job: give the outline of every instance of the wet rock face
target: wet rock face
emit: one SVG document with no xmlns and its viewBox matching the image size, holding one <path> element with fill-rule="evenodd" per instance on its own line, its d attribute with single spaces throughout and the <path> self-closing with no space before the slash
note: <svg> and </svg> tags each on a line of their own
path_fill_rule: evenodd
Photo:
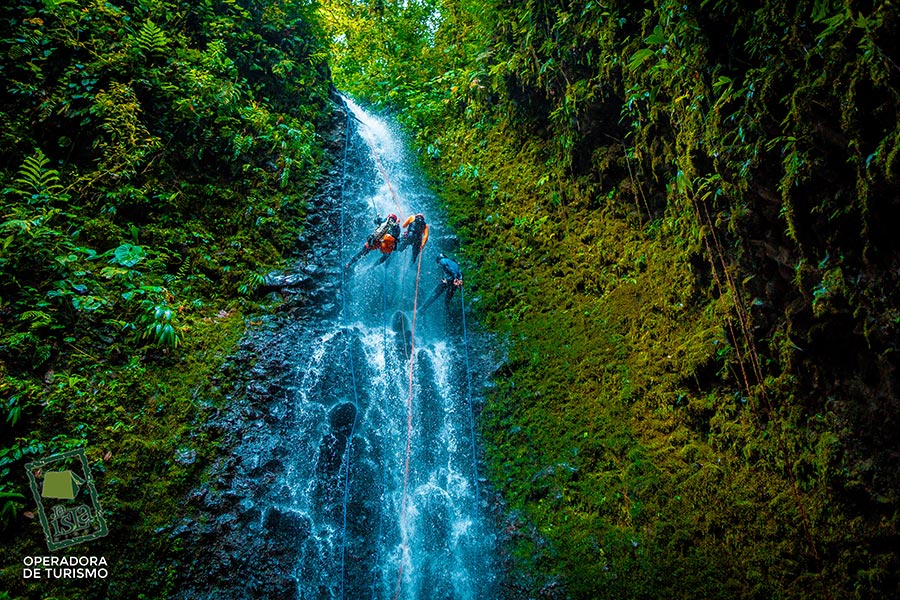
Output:
<svg viewBox="0 0 900 600">
<path fill-rule="evenodd" d="M 275 314 L 259 318 L 221 374 L 221 388 L 232 391 L 218 414 L 206 424 L 222 440 L 218 458 L 202 485 L 186 498 L 186 517 L 169 533 L 174 543 L 183 545 L 192 559 L 176 586 L 178 598 L 369 598 L 376 583 L 387 595 L 395 593 L 397 575 L 391 554 L 404 542 L 401 497 L 409 489 L 421 488 L 418 522 L 407 527 L 415 541 L 419 579 L 404 596 L 444 598 L 477 596 L 460 589 L 479 589 L 478 597 L 496 597 L 483 586 L 493 584 L 493 534 L 469 510 L 486 506 L 486 494 L 464 479 L 479 459 L 469 419 L 480 410 L 467 395 L 469 359 L 463 372 L 459 330 L 431 322 L 433 337 L 441 336 L 440 350 L 412 346 L 412 321 L 399 310 L 403 294 L 371 296 L 371 289 L 396 290 L 372 278 L 349 285 L 346 306 L 353 318 L 339 318 L 344 302 L 341 289 L 342 265 L 364 237 L 356 226 L 357 238 L 341 238 L 343 197 L 368 198 L 371 179 L 358 176 L 375 168 L 350 154 L 346 190 L 341 190 L 342 173 L 336 169 L 320 194 L 310 201 L 308 226 L 298 246 L 298 258 L 287 270 L 267 275 L 260 297 L 270 296 L 278 302 Z M 406 433 L 407 411 L 392 400 L 406 398 L 407 360 L 416 351 L 417 402 L 409 414 L 421 442 L 412 446 Z M 473 376 L 490 370 L 477 359 L 486 345 L 470 332 Z M 470 560 L 450 555 L 483 557 L 485 564 L 473 569 Z M 451 238 L 438 240 L 451 248 Z"/>
<path fill-rule="evenodd" d="M 335 214 L 340 200 L 340 171 L 334 168 L 316 196 L 309 202 L 307 228 L 298 239 L 299 257 L 286 271 L 269 273 L 257 294 L 279 302 L 276 314 L 261 317 L 262 324 L 247 333 L 237 353 L 229 359 L 222 372 L 223 388 L 232 390 L 224 407 L 202 427 L 220 436 L 220 458 L 208 471 L 207 480 L 185 498 L 185 516 L 168 532 L 172 543 L 181 543 L 194 558 L 184 569 L 175 597 L 184 599 L 265 598 L 292 600 L 298 596 L 298 583 L 295 571 L 299 549 L 310 534 L 310 523 L 301 515 L 285 507 L 287 490 L 279 483 L 285 475 L 285 457 L 292 453 L 290 429 L 294 418 L 291 396 L 299 378 L 297 348 L 309 347 L 318 322 L 335 315 L 341 306 L 337 252 L 328 244 L 314 241 L 330 239 L 338 228 L 339 215 Z M 355 408 L 348 404 L 335 405 L 329 416 L 336 456 L 346 444 L 355 416 Z M 343 120 L 332 137 L 339 157 L 343 142 Z M 186 465 L 195 457 L 186 452 L 177 458 Z M 327 468 L 337 470 L 339 463 Z"/>
</svg>

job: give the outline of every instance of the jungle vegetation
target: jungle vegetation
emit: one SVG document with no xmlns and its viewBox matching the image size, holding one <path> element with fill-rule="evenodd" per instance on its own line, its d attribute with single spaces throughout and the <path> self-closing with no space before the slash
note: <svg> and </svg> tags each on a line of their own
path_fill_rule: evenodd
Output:
<svg viewBox="0 0 900 600">
<path fill-rule="evenodd" d="M 491 482 L 502 496 L 514 563 L 505 585 L 510 597 L 583 598 L 884 598 L 900 593 L 900 496 L 897 374 L 900 192 L 900 61 L 897 6 L 884 1 L 812 0 L 742 3 L 717 0 L 621 2 L 613 0 L 322 0 L 335 82 L 343 90 L 397 116 L 408 130 L 462 241 L 470 296 L 483 323 L 507 343 L 481 422 Z"/>
<path fill-rule="evenodd" d="M 45 553 L 23 490 L 25 460 L 86 444 L 112 531 L 94 549 L 122 557 L 114 581 L 72 583 L 64 597 L 128 597 L 130 580 L 144 582 L 145 597 L 169 597 L 185 557 L 166 533 L 180 500 L 215 456 L 215 436 L 196 426 L 225 395 L 212 379 L 243 329 L 263 273 L 289 259 L 303 225 L 307 197 L 330 160 L 322 141 L 331 119 L 330 84 L 397 117 L 406 128 L 461 238 L 468 291 L 475 313 L 504 346 L 479 427 L 512 558 L 504 586 L 510 598 L 880 598 L 900 595 L 897 355 L 900 263 L 897 245 L 900 58 L 897 9 L 888 1 L 802 0 L 791 2 L 524 0 L 22 0 L 0 9 L 0 502 L 2 589 L 21 596 L 47 588 L 21 580 L 20 557 Z"/>
<path fill-rule="evenodd" d="M 216 434 L 199 426 L 225 395 L 216 383 L 220 369 L 257 306 L 254 293 L 268 271 L 285 263 L 297 247 L 309 196 L 328 161 L 322 133 L 331 126 L 330 81 L 318 17 L 311 3 L 286 0 L 21 0 L 0 8 L 0 365 L 0 526 L 2 533 L 0 588 L 16 596 L 48 593 L 50 582 L 22 580 L 22 557 L 47 554 L 23 469 L 24 462 L 72 448 L 86 446 L 111 534 L 91 544 L 91 555 L 115 557 L 114 577 L 56 584 L 61 598 L 135 597 L 134 582 L 141 582 L 141 597 L 169 598 L 184 559 L 168 531 L 181 514 L 182 495 L 198 484 L 204 467 L 216 457 Z"/>
</svg>

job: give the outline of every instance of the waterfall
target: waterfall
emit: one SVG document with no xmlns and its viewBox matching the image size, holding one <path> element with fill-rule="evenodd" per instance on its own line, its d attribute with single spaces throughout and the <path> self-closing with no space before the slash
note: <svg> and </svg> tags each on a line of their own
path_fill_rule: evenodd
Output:
<svg viewBox="0 0 900 600">
<path fill-rule="evenodd" d="M 418 264 L 411 263 L 411 250 L 395 252 L 384 265 L 376 264 L 381 253 L 374 251 L 360 259 L 341 279 L 341 312 L 298 353 L 297 387 L 291 393 L 290 451 L 280 483 L 279 512 L 292 514 L 302 525 L 295 574 L 298 598 L 469 599 L 497 597 L 492 557 L 495 538 L 477 487 L 465 355 L 467 341 L 460 326 L 460 293 L 448 305 L 439 300 L 424 314 L 416 314 L 414 335 L 411 340 L 418 275 L 418 306 L 422 305 L 440 280 L 435 259 L 439 251 L 453 251 L 439 209 L 405 153 L 401 139 L 384 119 L 373 117 L 348 98 L 350 112 L 342 206 L 343 232 L 337 226 L 329 243 L 341 244 L 341 264 L 357 253 L 374 227 L 373 220 L 394 212 L 402 218 L 421 211 L 429 222 L 430 237 Z"/>
</svg>

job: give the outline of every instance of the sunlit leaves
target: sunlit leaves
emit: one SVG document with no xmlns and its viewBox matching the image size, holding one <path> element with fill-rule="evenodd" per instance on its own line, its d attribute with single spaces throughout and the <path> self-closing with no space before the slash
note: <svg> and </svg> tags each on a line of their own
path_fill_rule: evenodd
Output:
<svg viewBox="0 0 900 600">
<path fill-rule="evenodd" d="M 639 50 L 632 55 L 629 61 L 628 65 L 630 69 L 635 70 L 639 68 L 642 64 L 654 54 L 654 51 L 651 49 L 646 48 Z"/>
<path fill-rule="evenodd" d="M 102 118 L 105 136 L 98 136 L 94 141 L 94 147 L 100 149 L 104 156 L 99 177 L 122 176 L 131 175 L 148 154 L 162 146 L 159 138 L 151 134 L 141 117 L 142 108 L 133 88 L 125 84 L 113 83 L 109 88 L 98 93 L 91 108 L 92 113 Z"/>
<path fill-rule="evenodd" d="M 173 350 L 177 348 L 180 342 L 180 335 L 175 311 L 167 305 L 150 305 L 145 315 L 143 321 L 147 324 L 143 336 L 157 345 L 169 350 Z"/>
<path fill-rule="evenodd" d="M 135 44 L 142 54 L 148 57 L 165 54 L 169 43 L 169 41 L 163 30 L 154 23 L 148 20 L 142 26 L 140 30 L 135 37 Z"/>
<path fill-rule="evenodd" d="M 43 203 L 62 197 L 63 186 L 59 183 L 59 171 L 47 168 L 50 161 L 40 149 L 36 149 L 35 154 L 26 157 L 14 181 L 17 187 L 4 190 L 5 193 L 15 193 L 26 198 L 29 203 Z"/>
<path fill-rule="evenodd" d="M 142 247 L 135 245 L 126 243 L 121 245 L 114 250 L 114 262 L 125 267 L 132 267 L 141 261 L 146 257 L 146 253 Z"/>
</svg>

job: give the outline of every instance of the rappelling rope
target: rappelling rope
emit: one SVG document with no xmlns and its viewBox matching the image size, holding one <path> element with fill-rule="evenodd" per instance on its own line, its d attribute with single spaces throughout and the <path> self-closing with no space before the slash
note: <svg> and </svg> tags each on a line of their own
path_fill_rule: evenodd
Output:
<svg viewBox="0 0 900 600">
<path fill-rule="evenodd" d="M 420 253 L 417 260 L 417 265 L 409 350 L 409 369 L 408 373 L 409 389 L 407 400 L 407 436 L 405 453 L 403 493 L 401 499 L 401 506 L 400 527 L 402 540 L 395 599 L 400 595 L 404 567 L 403 554 L 408 551 L 408 543 L 405 524 L 407 516 L 407 505 L 412 433 L 412 422 L 413 416 L 412 403 L 414 392 L 415 338 L 415 330 L 417 311 L 417 303 L 421 269 L 422 254 L 420 246 Z M 402 216 L 403 212 L 398 197 L 391 183 L 386 170 L 374 146 L 365 136 L 361 136 L 366 141 L 397 208 L 397 214 Z M 384 318 L 386 321 L 386 295 L 384 304 Z M 386 270 L 383 289 L 386 294 Z M 375 592 L 374 573 L 373 575 L 373 599 Z M 404 337 L 405 347 L 405 328 L 401 333 Z M 386 323 L 382 323 L 386 334 Z"/>
<path fill-rule="evenodd" d="M 400 567 L 397 576 L 397 590 L 394 599 L 399 598 L 404 569 L 403 554 L 410 547 L 406 535 L 406 512 L 407 498 L 409 491 L 409 461 L 412 450 L 412 422 L 413 378 L 416 356 L 416 311 L 419 300 L 419 281 L 422 271 L 422 255 L 420 247 L 419 257 L 416 262 L 416 286 L 413 298 L 413 316 L 410 328 L 409 355 L 409 394 L 406 400 L 406 455 L 403 468 L 403 494 L 400 501 L 400 533 L 402 540 L 401 544 Z M 387 173 L 372 143 L 366 140 L 378 167 L 397 208 L 397 214 L 404 213 Z M 403 337 L 403 347 L 406 348 L 406 330 L 405 325 L 400 333 Z M 387 280 L 383 289 L 387 291 Z"/>
<path fill-rule="evenodd" d="M 373 565 L 372 573 L 371 596 L 372 600 L 376 599 L 376 589 L 378 577 L 378 566 L 380 562 L 380 546 L 383 528 L 383 500 L 379 501 L 378 522 L 375 549 L 375 557 Z M 385 263 L 383 271 L 383 316 L 382 321 L 383 347 L 387 346 L 387 268 Z M 386 488 L 387 472 L 386 463 L 382 459 L 382 469 L 381 492 L 380 496 L 383 498 Z M 384 404 L 383 409 L 383 414 L 387 416 L 388 412 L 386 394 L 383 397 Z M 386 456 L 385 448 L 386 444 L 383 440 L 382 445 L 383 454 Z"/>
<path fill-rule="evenodd" d="M 380 548 L 383 526 L 383 498 L 386 488 L 387 473 L 386 462 L 382 460 L 381 500 L 379 501 L 378 522 L 375 549 L 375 557 L 372 572 L 371 599 L 375 600 L 376 596 L 376 591 L 378 570 L 378 566 L 380 562 Z M 387 282 L 387 271 L 385 267 L 383 270 L 383 320 L 382 318 L 383 347 L 387 346 L 387 294 L 386 290 Z M 386 395 L 383 395 L 383 403 L 384 401 L 383 414 L 388 415 Z M 382 447 L 383 455 L 386 456 L 384 437 L 382 433 Z"/>
<path fill-rule="evenodd" d="M 472 395 L 471 370 L 469 361 L 468 342 L 465 308 L 464 288 L 460 286 L 461 302 L 461 309 L 463 332 L 464 350 L 467 386 L 467 403 L 469 407 L 470 420 L 471 443 L 475 512 L 478 513 L 479 493 L 478 472 L 477 463 L 474 410 Z M 477 572 L 478 566 L 478 556 L 473 561 L 473 570 Z"/>
<path fill-rule="evenodd" d="M 464 289 L 460 286 L 462 320 L 465 362 L 467 386 L 467 403 L 469 407 L 470 417 L 471 442 L 473 471 L 474 495 L 476 506 L 479 500 L 478 471 L 477 468 L 475 434 L 475 425 L 472 395 L 471 373 L 469 360 L 468 343 L 466 323 L 465 306 Z"/>
<path fill-rule="evenodd" d="M 347 338 L 347 349 L 349 356 L 350 369 L 353 392 L 354 418 L 344 455 L 343 465 L 345 469 L 344 478 L 344 489 L 342 505 L 343 516 L 342 521 L 341 559 L 341 598 L 345 598 L 345 569 L 347 526 L 347 519 L 350 482 L 350 467 L 352 444 L 356 429 L 359 411 L 358 395 L 351 339 L 347 330 L 346 290 L 344 269 L 341 267 L 341 295 L 343 331 Z M 345 138 L 343 158 L 343 167 L 340 192 L 341 243 L 339 247 L 339 264 L 344 265 L 343 252 L 345 233 L 345 189 L 349 140 L 350 117 L 349 108 L 342 100 L 346 117 L 345 128 Z"/>
<path fill-rule="evenodd" d="M 403 211 L 400 205 L 398 197 L 392 186 L 386 170 L 378 155 L 377 151 L 372 142 L 367 139 L 362 135 L 369 147 L 372 155 L 374 158 L 377 166 L 380 171 L 385 182 L 392 197 L 398 212 L 397 213 L 402 220 Z"/>
<path fill-rule="evenodd" d="M 415 338 L 415 331 L 417 308 L 417 303 L 421 266 L 422 255 L 421 250 L 417 260 L 417 268 L 410 341 L 409 372 L 409 391 L 407 401 L 407 434 L 405 458 L 403 491 L 401 499 L 401 515 L 400 519 L 401 537 L 401 550 L 395 599 L 399 598 L 405 563 L 403 559 L 404 552 L 408 551 L 407 529 L 406 527 L 408 486 L 412 431 L 412 404 L 414 388 Z"/>
</svg>

